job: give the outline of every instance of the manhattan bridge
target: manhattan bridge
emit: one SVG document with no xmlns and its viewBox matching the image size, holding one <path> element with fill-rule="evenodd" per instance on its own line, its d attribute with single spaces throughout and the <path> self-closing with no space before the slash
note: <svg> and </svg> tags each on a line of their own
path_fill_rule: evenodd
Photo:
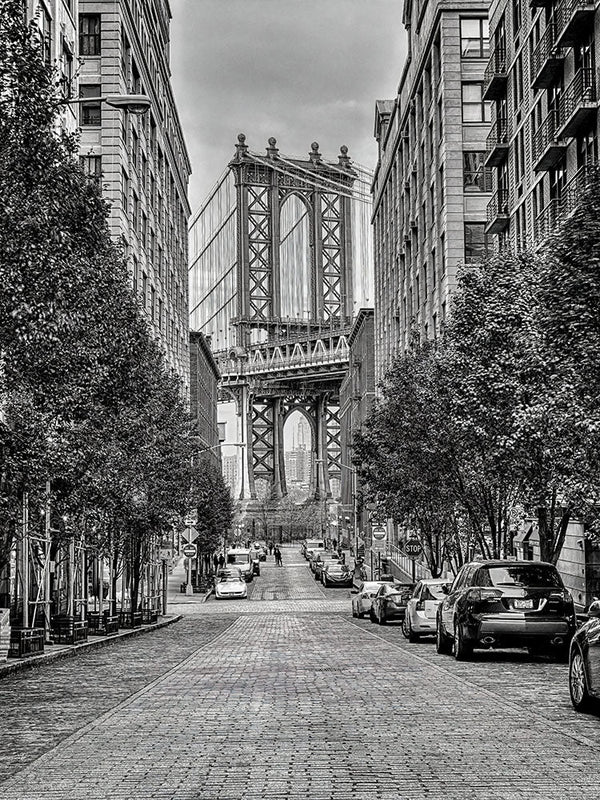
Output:
<svg viewBox="0 0 600 800">
<path fill-rule="evenodd" d="M 312 455 L 309 497 L 322 502 L 338 494 L 343 465 L 340 429 L 340 389 L 349 365 L 349 338 L 357 311 L 372 304 L 372 258 L 370 240 L 370 182 L 373 174 L 352 162 L 344 145 L 335 163 L 323 158 L 315 141 L 306 160 L 282 155 L 271 137 L 264 155 L 252 151 L 241 133 L 232 160 L 191 224 L 190 329 L 202 331 L 209 338 L 221 375 L 219 401 L 234 402 L 238 421 L 240 500 L 247 506 L 259 496 L 282 497 L 288 493 L 284 455 L 284 425 L 294 411 L 302 413 L 310 426 Z"/>
</svg>

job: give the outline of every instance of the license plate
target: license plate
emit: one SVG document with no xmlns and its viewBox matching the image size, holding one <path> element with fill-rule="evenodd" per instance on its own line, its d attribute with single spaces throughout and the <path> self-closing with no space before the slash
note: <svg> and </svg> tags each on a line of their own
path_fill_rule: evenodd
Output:
<svg viewBox="0 0 600 800">
<path fill-rule="evenodd" d="M 513 604 L 514 604 L 514 608 L 519 609 L 533 609 L 534 606 L 533 599 L 514 599 Z"/>
</svg>

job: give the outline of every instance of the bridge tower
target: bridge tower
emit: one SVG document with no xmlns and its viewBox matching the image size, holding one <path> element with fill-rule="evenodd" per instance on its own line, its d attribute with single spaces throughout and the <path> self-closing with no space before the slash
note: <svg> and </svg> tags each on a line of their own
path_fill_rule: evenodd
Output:
<svg viewBox="0 0 600 800">
<path fill-rule="evenodd" d="M 240 500 L 250 501 L 267 493 L 275 499 L 286 494 L 283 427 L 286 420 L 296 409 L 304 415 L 312 431 L 312 464 L 310 495 L 319 501 L 331 497 L 332 480 L 340 477 L 339 389 L 348 366 L 348 338 L 352 325 L 354 272 L 353 223 L 354 184 L 357 176 L 344 145 L 335 163 L 324 160 L 315 141 L 306 159 L 283 157 L 272 137 L 264 155 L 252 152 L 241 133 L 229 169 L 236 190 L 227 202 L 236 205 L 229 215 L 236 240 L 234 276 L 223 271 L 223 279 L 234 287 L 218 308 L 215 302 L 204 315 L 216 319 L 227 306 L 227 347 L 214 351 L 221 373 L 221 397 L 235 400 L 239 421 L 242 469 Z M 220 283 L 216 274 L 212 284 Z"/>
</svg>

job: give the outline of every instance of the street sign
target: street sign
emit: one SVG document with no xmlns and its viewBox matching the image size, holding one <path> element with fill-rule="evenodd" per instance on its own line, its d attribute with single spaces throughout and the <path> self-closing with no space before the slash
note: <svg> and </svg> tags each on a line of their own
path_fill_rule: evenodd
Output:
<svg viewBox="0 0 600 800">
<path fill-rule="evenodd" d="M 372 535 L 373 540 L 385 540 L 387 536 L 387 530 L 385 526 L 379 525 L 372 525 L 371 529 Z"/>
<path fill-rule="evenodd" d="M 376 554 L 378 553 L 385 554 L 387 550 L 387 542 L 383 539 L 375 539 L 375 537 L 372 541 L 371 550 L 372 553 Z"/>
<path fill-rule="evenodd" d="M 422 546 L 420 541 L 416 538 L 412 538 L 407 541 L 404 546 L 404 552 L 410 557 L 414 559 L 420 555 L 422 551 Z"/>
<path fill-rule="evenodd" d="M 186 527 L 192 527 L 196 525 L 198 521 L 198 517 L 197 510 L 189 511 L 184 518 L 183 522 Z"/>
<path fill-rule="evenodd" d="M 197 548 L 195 544 L 191 544 L 187 543 L 189 544 L 185 544 L 182 550 L 184 556 L 190 559 L 196 557 L 197 553 Z"/>
<path fill-rule="evenodd" d="M 191 544 L 197 539 L 199 535 L 197 529 L 194 527 L 190 526 L 185 528 L 181 535 L 183 539 L 187 542 Z"/>
</svg>

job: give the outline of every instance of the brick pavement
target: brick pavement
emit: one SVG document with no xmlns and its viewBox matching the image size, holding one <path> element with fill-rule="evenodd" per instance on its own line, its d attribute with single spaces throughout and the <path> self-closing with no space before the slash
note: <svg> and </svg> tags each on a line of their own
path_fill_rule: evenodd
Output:
<svg viewBox="0 0 600 800">
<path fill-rule="evenodd" d="M 436 655 L 431 644 L 408 645 L 396 625 L 385 628 L 351 620 L 348 599 L 322 594 L 302 563 L 287 567 L 278 570 L 267 564 L 247 605 L 262 609 L 260 613 L 224 614 L 225 603 L 196 604 L 185 621 L 136 642 L 157 644 L 139 660 L 139 670 L 150 669 L 146 679 L 123 690 L 130 695 L 107 710 L 95 706 L 89 721 L 71 725 L 73 733 L 40 758 L 23 736 L 19 744 L 29 765 L 0 785 L 1 800 L 84 800 L 93 798 L 183 800 L 437 800 L 558 800 L 597 800 L 599 780 L 600 719 L 567 713 L 568 700 L 564 667 L 501 653 L 498 663 L 485 654 L 469 665 Z M 94 679 L 115 665 L 86 665 L 78 679 L 90 682 L 78 702 L 95 703 Z M 60 709 L 68 673 L 42 687 L 47 694 L 53 684 L 57 695 L 47 703 Z M 336 609 L 345 601 L 346 613 L 296 613 L 305 604 L 324 604 Z M 22 673 L 17 691 L 36 695 L 31 673 Z M 187 633 L 185 646 L 169 643 L 176 631 Z M 16 700 L 5 692 L 0 701 L 10 706 Z M 8 738 L 7 723 L 0 721 L 0 734 Z M 19 715 L 14 713 L 11 723 L 19 729 Z M 563 709 L 553 718 L 556 703 Z"/>
</svg>

